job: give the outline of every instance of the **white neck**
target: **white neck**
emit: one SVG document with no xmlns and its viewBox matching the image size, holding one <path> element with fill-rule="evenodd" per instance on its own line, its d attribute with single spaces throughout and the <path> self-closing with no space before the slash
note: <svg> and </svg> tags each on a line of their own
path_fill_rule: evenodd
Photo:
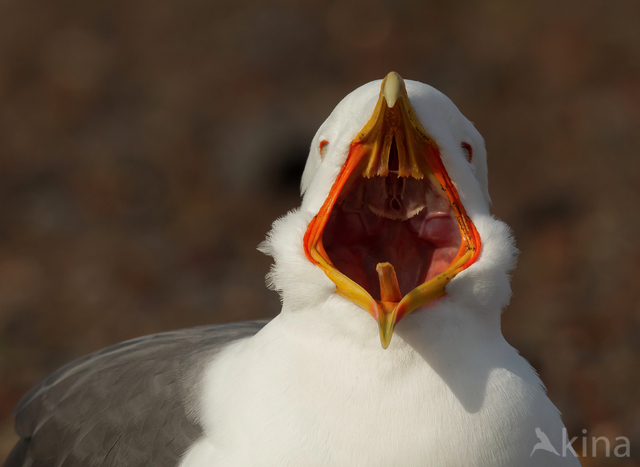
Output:
<svg viewBox="0 0 640 467">
<path fill-rule="evenodd" d="M 529 366 L 493 327 L 480 326 L 461 309 L 456 311 L 437 306 L 405 318 L 387 351 L 381 348 L 377 334 L 377 323 L 365 312 L 341 302 L 341 298 L 314 309 L 285 311 L 253 338 L 229 347 L 208 371 L 204 387 L 204 420 L 209 445 L 216 446 L 213 465 L 423 465 L 426 458 L 429 465 L 535 465 L 528 457 L 535 442 L 535 428 L 540 426 L 551 439 L 560 439 L 562 426 L 557 411 L 546 397 L 537 376 Z"/>
<path fill-rule="evenodd" d="M 541 428 L 551 439 L 560 439 L 562 426 L 557 410 L 549 401 L 535 372 L 501 336 L 499 315 L 509 296 L 508 271 L 513 265 L 514 248 L 505 225 L 487 216 L 473 219 L 483 238 L 482 258 L 448 284 L 447 295 L 402 319 L 387 351 L 381 348 L 376 321 L 365 311 L 335 293 L 335 287 L 319 268 L 308 262 L 300 245 L 311 214 L 296 210 L 275 223 L 269 238 L 261 248 L 277 260 L 270 277 L 272 286 L 283 294 L 283 312 L 252 338 L 228 347 L 207 369 L 202 390 L 202 410 L 205 429 L 204 454 L 187 459 L 208 459 L 204 462 L 184 462 L 183 467 L 201 467 L 212 465 L 347 465 L 351 466 L 424 465 L 435 465 L 518 466 L 538 465 L 529 453 L 536 442 L 535 427 Z"/>
</svg>

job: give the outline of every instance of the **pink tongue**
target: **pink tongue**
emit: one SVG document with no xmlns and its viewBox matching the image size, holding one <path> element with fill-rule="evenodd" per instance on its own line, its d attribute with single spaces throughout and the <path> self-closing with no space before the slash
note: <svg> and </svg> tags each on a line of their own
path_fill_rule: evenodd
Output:
<svg viewBox="0 0 640 467">
<path fill-rule="evenodd" d="M 410 225 L 413 231 L 421 238 L 430 242 L 435 246 L 440 248 L 445 247 L 449 247 L 460 243 L 460 233 L 456 221 L 446 214 L 433 213 L 435 214 L 428 214 L 424 217 L 419 215 L 409 220 Z"/>
<path fill-rule="evenodd" d="M 445 214 L 428 214 L 422 219 L 412 219 L 409 221 L 412 228 L 419 237 L 432 243 L 436 248 L 434 249 L 429 268 L 426 274 L 426 280 L 429 280 L 441 273 L 452 263 L 458 251 L 460 242 L 460 232 L 456 220 Z M 415 216 L 419 218 L 423 216 Z"/>
</svg>

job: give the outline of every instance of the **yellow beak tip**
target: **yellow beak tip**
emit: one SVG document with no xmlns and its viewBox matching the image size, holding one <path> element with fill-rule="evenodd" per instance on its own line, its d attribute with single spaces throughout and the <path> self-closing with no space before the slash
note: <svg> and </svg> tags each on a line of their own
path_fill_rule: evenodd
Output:
<svg viewBox="0 0 640 467">
<path fill-rule="evenodd" d="M 383 320 L 379 323 L 381 344 L 384 350 L 389 347 L 394 331 L 394 322 L 395 312 L 392 317 L 390 316 L 388 317 L 392 319 Z"/>
<path fill-rule="evenodd" d="M 393 108 L 401 95 L 406 94 L 404 82 L 401 76 L 397 73 L 392 71 L 384 78 L 382 85 L 382 93 L 385 98 L 388 107 Z"/>
</svg>

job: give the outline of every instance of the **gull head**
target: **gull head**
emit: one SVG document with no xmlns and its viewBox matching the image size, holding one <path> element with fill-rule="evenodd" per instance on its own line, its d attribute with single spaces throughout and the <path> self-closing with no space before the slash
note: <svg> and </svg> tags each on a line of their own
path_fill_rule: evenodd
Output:
<svg viewBox="0 0 640 467">
<path fill-rule="evenodd" d="M 391 72 L 383 79 L 366 84 L 345 97 L 319 129 L 313 140 L 301 183 L 303 201 L 300 209 L 277 221 L 263 249 L 277 260 L 269 280 L 281 292 L 286 306 L 288 297 L 299 293 L 307 296 L 292 300 L 316 307 L 335 294 L 368 313 L 377 321 L 382 348 L 388 348 L 397 324 L 409 314 L 424 311 L 447 300 L 472 308 L 500 310 L 509 299 L 508 271 L 512 268 L 515 249 L 508 227 L 490 216 L 485 146 L 481 135 L 448 98 L 430 86 L 401 78 L 398 73 Z"/>
</svg>

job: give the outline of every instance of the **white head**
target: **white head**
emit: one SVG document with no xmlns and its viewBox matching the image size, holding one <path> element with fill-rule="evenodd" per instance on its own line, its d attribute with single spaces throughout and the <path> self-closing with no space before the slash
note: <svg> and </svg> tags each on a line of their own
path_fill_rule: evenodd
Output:
<svg viewBox="0 0 640 467">
<path fill-rule="evenodd" d="M 410 313 L 428 313 L 431 308 L 458 306 L 489 317 L 498 327 L 500 311 L 510 298 L 509 273 L 515 263 L 515 250 L 508 226 L 490 216 L 486 156 L 483 138 L 447 97 L 428 85 L 406 80 L 392 71 L 384 80 L 373 81 L 355 90 L 341 101 L 315 135 L 302 179 L 303 206 L 277 221 L 261 249 L 275 258 L 275 264 L 269 277 L 270 285 L 281 293 L 285 311 L 315 309 L 336 298 L 368 312 L 378 321 L 383 348 L 388 346 L 396 323 Z"/>
</svg>

